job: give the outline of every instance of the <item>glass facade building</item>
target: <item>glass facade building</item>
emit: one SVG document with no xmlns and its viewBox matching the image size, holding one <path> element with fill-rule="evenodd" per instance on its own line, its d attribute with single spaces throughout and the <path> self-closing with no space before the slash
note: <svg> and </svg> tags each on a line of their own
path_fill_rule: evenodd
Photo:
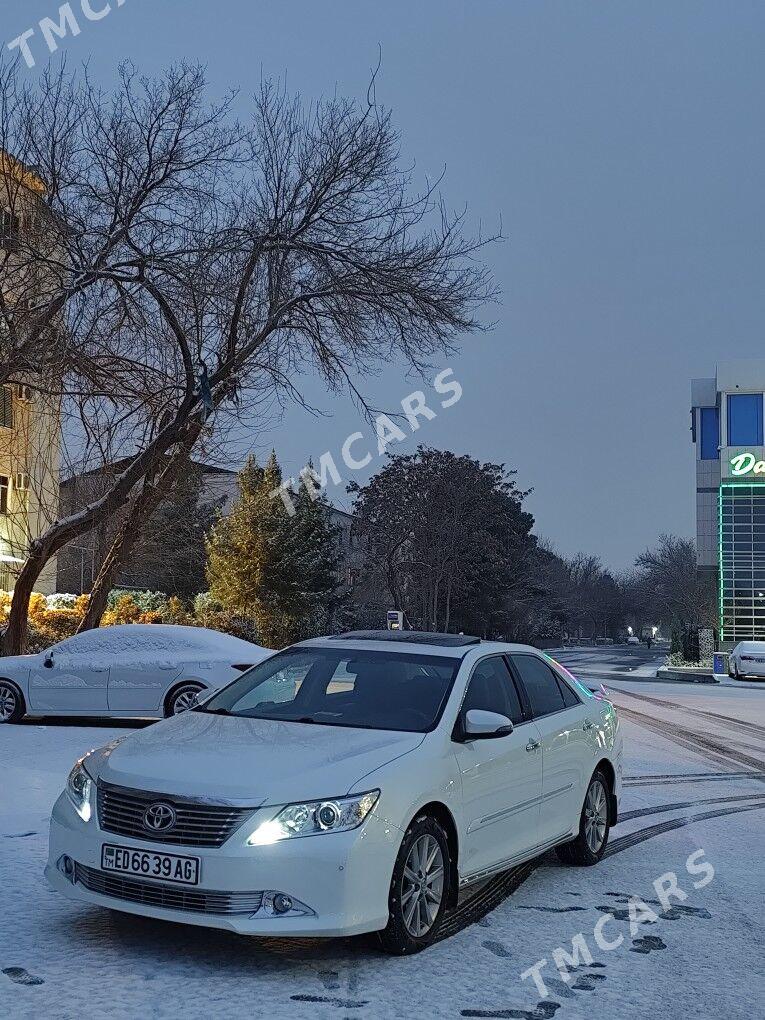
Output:
<svg viewBox="0 0 765 1020">
<path fill-rule="evenodd" d="M 765 640 L 765 438 L 763 431 L 765 404 L 765 361 L 720 362 L 715 378 L 694 380 L 692 384 L 692 430 L 696 450 L 697 551 L 699 570 L 716 576 L 719 595 L 719 630 L 721 647 L 730 648 L 743 639 Z"/>
<path fill-rule="evenodd" d="M 765 483 L 756 485 L 721 484 L 719 499 L 719 527 L 720 531 L 719 558 L 721 632 L 724 640 L 734 643 L 755 637 L 765 637 Z"/>
</svg>

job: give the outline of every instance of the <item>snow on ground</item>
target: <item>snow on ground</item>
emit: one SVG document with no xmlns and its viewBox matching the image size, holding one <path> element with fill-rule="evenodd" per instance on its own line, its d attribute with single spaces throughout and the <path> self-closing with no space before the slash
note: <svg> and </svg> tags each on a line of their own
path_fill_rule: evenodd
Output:
<svg viewBox="0 0 765 1020">
<path fill-rule="evenodd" d="M 69 902 L 49 889 L 41 874 L 47 851 L 47 817 L 74 759 L 126 730 L 112 726 L 32 724 L 0 728 L 0 893 L 0 1018 L 182 1017 L 359 1018 L 461 1017 L 470 1016 L 573 1020 L 592 1016 L 640 1018 L 749 1018 L 761 1015 L 765 989 L 762 962 L 763 847 L 765 843 L 765 776 L 750 766 L 725 765 L 625 718 L 627 783 L 621 811 L 638 813 L 612 831 L 612 853 L 595 869 L 565 868 L 549 855 L 516 891 L 485 917 L 415 958 L 397 959 L 379 955 L 369 940 L 311 941 L 248 940 L 235 935 L 122 915 Z M 711 716 L 685 714 L 628 699 L 628 691 L 765 726 L 765 695 L 737 701 L 742 692 L 621 683 L 613 695 L 620 703 L 673 720 L 722 742 L 726 733 Z M 630 935 L 626 904 L 630 894 L 656 901 L 652 881 L 672 870 L 689 897 L 673 911 Z M 570 941 L 582 931 L 593 955 L 566 986 L 550 962 L 541 973 L 548 983 L 546 999 L 520 974 Z M 707 887 L 695 890 L 685 865 L 689 855 L 702 848 L 716 875 Z M 620 948 L 604 953 L 592 938 L 595 922 L 607 911 L 615 916 L 602 929 L 607 939 L 625 938 Z M 739 750 L 765 761 L 761 735 L 739 733 Z M 640 833 L 644 841 L 620 847 L 623 836 Z"/>
</svg>

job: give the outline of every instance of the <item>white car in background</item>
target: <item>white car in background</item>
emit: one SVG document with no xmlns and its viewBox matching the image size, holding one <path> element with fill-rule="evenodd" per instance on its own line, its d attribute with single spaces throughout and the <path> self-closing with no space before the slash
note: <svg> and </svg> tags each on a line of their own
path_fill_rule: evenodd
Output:
<svg viewBox="0 0 765 1020">
<path fill-rule="evenodd" d="M 17 722 L 24 716 L 75 716 L 156 717 L 171 716 L 188 709 L 202 691 L 219 688 L 271 654 L 270 650 L 229 635 L 202 628 L 157 624 L 131 624 L 99 628 L 73 636 L 37 654 L 0 658 L 0 724 Z"/>
<path fill-rule="evenodd" d="M 446 912 L 456 904 L 458 891 L 553 848 L 568 865 L 594 865 L 603 857 L 623 781 L 622 739 L 614 706 L 589 691 L 549 657 L 529 647 L 488 642 L 466 636 L 407 632 L 358 632 L 303 642 L 277 653 L 188 711 L 91 752 L 76 763 L 52 812 L 47 877 L 55 889 L 75 900 L 130 913 L 262 936 L 342 936 L 376 931 L 386 952 L 415 953 L 437 939 Z M 553 868 L 542 881 L 562 880 Z"/>
<path fill-rule="evenodd" d="M 765 642 L 759 641 L 742 641 L 731 651 L 729 659 L 729 675 L 734 679 L 742 679 L 748 676 L 765 677 Z"/>
</svg>

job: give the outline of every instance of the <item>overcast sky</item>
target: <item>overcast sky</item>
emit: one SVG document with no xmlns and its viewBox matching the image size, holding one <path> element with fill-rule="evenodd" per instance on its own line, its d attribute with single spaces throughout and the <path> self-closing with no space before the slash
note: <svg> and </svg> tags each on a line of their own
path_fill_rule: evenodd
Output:
<svg viewBox="0 0 765 1020">
<path fill-rule="evenodd" d="M 535 489 L 529 503 L 540 532 L 562 552 L 592 551 L 613 567 L 624 567 L 663 530 L 691 536 L 694 530 L 694 480 L 688 416 L 690 377 L 713 374 L 717 359 L 764 356 L 763 129 L 765 6 L 760 2 L 527 0 L 277 0 L 129 0 L 98 22 L 81 17 L 81 0 L 71 0 L 82 32 L 60 43 L 70 61 L 90 60 L 93 74 L 108 86 L 118 61 L 128 56 L 149 72 L 183 56 L 205 62 L 216 93 L 233 86 L 250 94 L 263 76 L 286 76 L 288 87 L 310 98 L 335 91 L 362 96 L 381 47 L 378 99 L 393 110 L 406 155 L 422 181 L 445 170 L 444 195 L 454 208 L 467 204 L 470 223 L 491 229 L 502 219 L 506 241 L 486 254 L 504 296 L 490 314 L 497 327 L 485 337 L 469 337 L 449 363 L 464 387 L 463 397 L 398 448 L 412 450 L 417 440 L 517 468 L 520 486 Z M 308 380 L 306 395 L 326 413 L 317 420 L 294 408 L 268 435 L 251 437 L 258 454 L 275 445 L 288 474 L 298 472 L 309 456 L 339 450 L 348 433 L 368 430 L 348 400 L 330 397 Z M 46 16 L 58 16 L 59 0 L 4 0 L 0 16 L 4 45 Z M 413 387 L 399 366 L 391 366 L 364 387 L 378 406 L 394 407 Z M 38 29 L 28 43 L 41 64 L 25 73 L 34 77 L 48 54 Z M 343 490 L 329 495 L 347 506 Z M 96 13 L 107 0 L 89 0 Z"/>
</svg>

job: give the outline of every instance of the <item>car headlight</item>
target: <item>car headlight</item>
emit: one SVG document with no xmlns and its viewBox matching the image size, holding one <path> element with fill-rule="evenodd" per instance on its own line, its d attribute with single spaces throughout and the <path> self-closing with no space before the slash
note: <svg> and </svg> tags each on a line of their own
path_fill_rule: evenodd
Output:
<svg viewBox="0 0 765 1020">
<path fill-rule="evenodd" d="M 92 804 L 93 782 L 83 765 L 83 758 L 76 762 L 67 779 L 66 792 L 68 797 L 83 821 L 88 822 L 92 815 Z"/>
<path fill-rule="evenodd" d="M 351 830 L 361 825 L 377 803 L 381 791 L 375 790 L 365 793 L 331 800 L 315 801 L 288 805 L 281 809 L 273 819 L 261 823 L 247 840 L 248 845 L 268 845 L 284 839 Z"/>
</svg>

